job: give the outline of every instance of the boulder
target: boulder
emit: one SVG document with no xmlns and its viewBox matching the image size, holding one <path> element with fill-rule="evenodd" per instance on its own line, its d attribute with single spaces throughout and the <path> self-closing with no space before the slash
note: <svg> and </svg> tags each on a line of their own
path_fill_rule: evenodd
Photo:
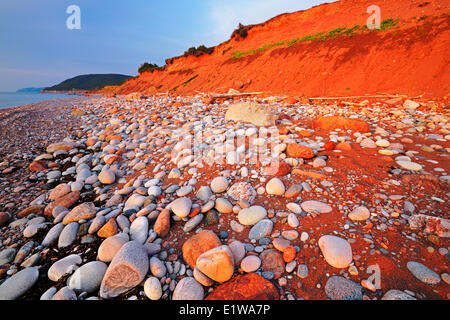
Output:
<svg viewBox="0 0 450 320">
<path fill-rule="evenodd" d="M 239 103 L 231 105 L 225 115 L 225 119 L 234 121 L 239 122 L 251 123 L 257 126 L 274 126 L 277 120 L 277 116 L 271 108 L 259 104 L 253 103 Z"/>
<path fill-rule="evenodd" d="M 221 241 L 216 234 L 212 231 L 204 230 L 193 236 L 185 242 L 182 248 L 183 257 L 186 263 L 193 269 L 195 268 L 198 257 L 209 250 L 213 249 L 222 245 Z"/>
</svg>

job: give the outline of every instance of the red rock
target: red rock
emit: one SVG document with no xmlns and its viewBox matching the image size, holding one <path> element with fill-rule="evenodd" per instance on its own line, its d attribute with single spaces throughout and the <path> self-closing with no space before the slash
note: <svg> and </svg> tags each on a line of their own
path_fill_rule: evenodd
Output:
<svg viewBox="0 0 450 320">
<path fill-rule="evenodd" d="M 56 200 L 66 195 L 71 192 L 71 188 L 68 184 L 64 183 L 57 185 L 50 193 L 49 196 L 49 200 Z"/>
<path fill-rule="evenodd" d="M 41 205 L 35 205 L 24 209 L 17 214 L 18 219 L 19 218 L 23 218 L 26 217 L 31 214 L 35 214 L 42 215 L 44 211 L 45 206 Z"/>
<path fill-rule="evenodd" d="M 314 157 L 314 153 L 312 149 L 295 143 L 292 143 L 288 145 L 287 150 L 287 154 L 289 157 L 296 158 L 310 159 Z"/>
<path fill-rule="evenodd" d="M 208 251 L 222 245 L 221 241 L 216 234 L 212 231 L 208 230 L 204 230 L 193 236 L 188 240 L 184 244 L 182 248 L 183 257 L 186 263 L 188 263 L 191 268 L 194 269 L 196 265 L 196 262 L 199 256 Z"/>
<path fill-rule="evenodd" d="M 298 135 L 302 137 L 311 137 L 312 135 L 312 133 L 310 131 L 302 129 L 303 130 L 299 130 L 298 133 Z"/>
<path fill-rule="evenodd" d="M 290 173 L 292 169 L 286 162 L 282 161 L 273 161 L 270 165 L 264 168 L 263 174 L 267 176 L 276 176 L 274 177 L 284 176 Z"/>
<path fill-rule="evenodd" d="M 4 225 L 8 222 L 10 218 L 8 213 L 6 212 L 0 212 L 0 227 Z"/>
<path fill-rule="evenodd" d="M 201 208 L 199 207 L 195 207 L 197 208 L 192 208 L 191 213 L 189 215 L 190 218 L 192 218 L 199 214 L 201 212 Z"/>
<path fill-rule="evenodd" d="M 166 237 L 169 233 L 170 229 L 170 211 L 165 209 L 158 215 L 158 217 L 154 225 L 154 230 L 158 235 L 158 236 L 162 238 Z"/>
<path fill-rule="evenodd" d="M 54 208 L 59 206 L 67 208 L 69 208 L 73 205 L 79 200 L 80 196 L 80 192 L 78 191 L 74 191 L 58 199 L 46 206 L 45 211 L 44 209 L 44 214 L 50 217 Z"/>
<path fill-rule="evenodd" d="M 292 262 L 295 258 L 296 254 L 296 251 L 294 247 L 290 246 L 289 246 L 285 248 L 283 252 L 283 258 L 286 263 Z"/>
<path fill-rule="evenodd" d="M 118 228 L 115 218 L 111 218 L 97 233 L 98 236 L 102 238 L 108 238 L 113 236 L 117 234 L 118 232 Z"/>
<path fill-rule="evenodd" d="M 335 148 L 337 150 L 347 151 L 351 151 L 352 149 L 351 145 L 349 143 L 345 142 L 340 142 L 342 143 L 337 144 Z"/>
<path fill-rule="evenodd" d="M 228 246 L 224 245 L 210 250 L 204 253 L 197 259 L 196 263 L 196 267 L 205 275 L 211 279 L 217 282 L 223 283 L 231 279 L 234 272 L 234 263 L 233 254 Z"/>
<path fill-rule="evenodd" d="M 280 103 L 284 104 L 288 104 L 290 105 L 295 104 L 299 101 L 293 97 L 289 97 L 285 99 Z"/>
<path fill-rule="evenodd" d="M 95 138 L 88 138 L 86 142 L 86 146 L 88 147 L 93 146 L 99 141 Z"/>
<path fill-rule="evenodd" d="M 42 160 L 35 160 L 37 161 L 33 161 L 29 166 L 29 170 L 32 172 L 41 172 L 46 170 L 47 168 L 47 167 L 46 163 Z"/>
<path fill-rule="evenodd" d="M 326 130 L 332 130 L 339 129 L 357 131 L 363 133 L 369 132 L 370 128 L 367 122 L 357 119 L 346 118 L 341 116 L 332 116 L 330 117 L 320 117 L 314 120 L 312 124 L 313 128 L 317 129 L 315 128 Z"/>
<path fill-rule="evenodd" d="M 334 141 L 330 141 L 326 143 L 323 148 L 327 151 L 331 151 L 335 149 L 336 143 Z"/>
<path fill-rule="evenodd" d="M 285 270 L 285 264 L 283 258 L 281 254 L 278 250 L 274 249 L 264 250 L 260 255 L 260 256 L 262 263 L 262 267 L 265 271 L 269 271 L 273 273 L 274 275 L 274 279 L 277 279 L 281 277 Z"/>
<path fill-rule="evenodd" d="M 255 273 L 249 273 L 247 274 L 238 276 L 234 279 L 217 287 L 205 300 L 279 300 L 279 292 L 272 283 Z"/>
</svg>

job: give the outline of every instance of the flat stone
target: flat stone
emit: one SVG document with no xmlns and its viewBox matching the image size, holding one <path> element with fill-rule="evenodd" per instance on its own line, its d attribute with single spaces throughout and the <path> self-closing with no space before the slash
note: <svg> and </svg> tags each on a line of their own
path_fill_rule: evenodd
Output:
<svg viewBox="0 0 450 320">
<path fill-rule="evenodd" d="M 242 259 L 245 257 L 246 251 L 246 250 L 243 244 L 239 241 L 235 240 L 228 245 L 231 251 L 232 251 L 233 257 L 234 265 L 237 266 L 241 263 Z"/>
<path fill-rule="evenodd" d="M 406 170 L 413 171 L 420 171 L 424 168 L 421 165 L 410 161 L 405 161 L 401 160 L 396 162 L 399 166 Z"/>
<path fill-rule="evenodd" d="M 3 250 L 0 252 L 0 266 L 2 266 L 6 264 L 8 264 L 13 261 L 16 255 L 16 249 L 12 248 L 8 248 Z"/>
<path fill-rule="evenodd" d="M 190 277 L 185 277 L 178 282 L 174 291 L 172 300 L 203 300 L 204 296 L 204 290 L 201 284 L 197 282 L 194 278 Z"/>
<path fill-rule="evenodd" d="M 219 212 L 224 214 L 228 214 L 232 212 L 233 211 L 233 207 L 231 203 L 226 199 L 222 198 L 218 198 L 215 202 L 215 209 Z"/>
<path fill-rule="evenodd" d="M 257 195 L 257 194 L 255 190 L 251 185 L 251 184 L 244 182 L 238 182 L 240 183 L 236 183 L 232 186 L 230 188 L 227 193 L 230 197 L 236 201 L 246 201 L 251 204 L 253 203 Z"/>
<path fill-rule="evenodd" d="M 117 235 L 117 236 L 110 237 L 104 240 L 101 244 L 98 249 L 98 260 L 108 263 L 112 261 L 114 257 L 119 251 L 124 244 L 128 242 L 128 241 L 121 237 Z"/>
<path fill-rule="evenodd" d="M 259 257 L 255 256 L 248 256 L 242 260 L 241 264 L 241 268 L 244 272 L 251 273 L 249 272 L 254 272 L 260 268 L 261 264 L 261 260 Z"/>
<path fill-rule="evenodd" d="M 249 225 L 254 225 L 256 224 L 267 216 L 267 212 L 266 209 L 260 206 L 251 206 L 253 207 L 246 208 L 241 210 L 238 215 L 238 219 L 241 224 L 246 226 Z"/>
<path fill-rule="evenodd" d="M 98 179 L 102 184 L 109 185 L 114 183 L 116 179 L 115 174 L 112 170 L 108 169 L 103 169 L 98 176 Z"/>
<path fill-rule="evenodd" d="M 166 275 L 167 270 L 163 262 L 156 257 L 152 257 L 150 260 L 150 269 L 153 276 L 160 279 Z"/>
<path fill-rule="evenodd" d="M 301 203 L 301 208 L 305 211 L 309 213 L 316 213 L 320 214 L 325 213 L 330 213 L 333 209 L 328 205 L 324 203 L 318 201 L 310 200 L 312 201 L 308 201 Z"/>
<path fill-rule="evenodd" d="M 267 219 L 263 219 L 253 226 L 249 233 L 249 239 L 253 240 L 259 240 L 270 235 L 273 229 L 273 223 L 271 220 Z"/>
<path fill-rule="evenodd" d="M 55 282 L 57 282 L 64 277 L 71 274 L 76 269 L 77 265 L 81 265 L 82 261 L 81 257 L 77 254 L 73 254 L 59 260 L 52 264 L 52 265 L 48 270 L 47 274 L 49 279 Z"/>
<path fill-rule="evenodd" d="M 331 276 L 328 280 L 325 286 L 325 292 L 329 300 L 362 300 L 362 287 L 357 283 L 340 276 Z"/>
<path fill-rule="evenodd" d="M 210 186 L 212 192 L 217 194 L 218 193 L 222 193 L 226 191 L 229 185 L 229 181 L 224 177 L 220 176 L 221 177 L 217 177 L 212 180 Z"/>
<path fill-rule="evenodd" d="M 357 207 L 350 213 L 349 213 L 348 217 L 353 221 L 364 221 L 370 218 L 371 215 L 369 210 L 365 207 Z"/>
<path fill-rule="evenodd" d="M 86 202 L 79 205 L 73 209 L 64 217 L 63 222 L 64 225 L 67 225 L 73 222 L 77 222 L 81 220 L 88 220 L 94 218 L 96 214 L 96 209 L 94 203 L 90 202 Z"/>
<path fill-rule="evenodd" d="M 147 217 L 143 216 L 136 219 L 135 219 L 131 225 L 130 230 L 130 238 L 132 241 L 136 241 L 142 244 L 144 244 L 146 241 L 148 237 L 149 226 L 149 222 Z"/>
<path fill-rule="evenodd" d="M 303 189 L 302 185 L 300 184 L 293 184 L 295 185 L 290 186 L 285 193 L 285 195 L 283 195 L 287 198 L 295 198 L 299 196 Z"/>
<path fill-rule="evenodd" d="M 392 289 L 387 292 L 384 295 L 381 299 L 382 300 L 417 300 L 417 299 L 407 294 L 402 291 L 394 289 Z"/>
<path fill-rule="evenodd" d="M 321 251 L 324 256 L 327 263 L 336 268 L 347 268 L 353 260 L 352 249 L 349 243 L 344 239 L 335 236 L 329 235 L 325 235 L 320 238 L 318 242 Z"/>
<path fill-rule="evenodd" d="M 260 258 L 262 262 L 262 268 L 266 271 L 272 272 L 274 276 L 274 279 L 279 279 L 284 272 L 285 270 L 285 263 L 282 256 L 280 252 L 275 249 L 269 249 L 264 251 L 260 254 Z"/>
<path fill-rule="evenodd" d="M 90 293 L 96 292 L 99 288 L 101 284 L 103 277 L 105 274 L 107 269 L 107 265 L 100 261 L 93 261 L 85 264 L 75 271 L 71 277 L 68 283 L 68 287 L 73 290 L 77 293 L 85 292 Z"/>
<path fill-rule="evenodd" d="M 164 208 L 158 216 L 154 225 L 154 230 L 157 234 L 159 237 L 164 238 L 169 234 L 170 230 L 170 211 Z"/>
<path fill-rule="evenodd" d="M 440 283 L 441 281 L 439 274 L 438 274 L 422 264 L 417 262 L 411 261 L 407 263 L 407 267 L 410 272 L 419 280 L 426 284 L 433 285 Z"/>
<path fill-rule="evenodd" d="M 64 228 L 61 232 L 58 241 L 58 248 L 66 248 L 72 245 L 72 243 L 76 240 L 79 227 L 79 224 L 76 222 L 72 222 L 64 227 Z"/>
<path fill-rule="evenodd" d="M 71 188 L 68 184 L 64 183 L 63 183 L 61 184 L 60 184 L 52 190 L 49 194 L 49 195 L 48 199 L 53 201 L 58 199 L 66 195 L 71 192 Z"/>
<path fill-rule="evenodd" d="M 114 257 L 109 266 L 102 281 L 99 293 L 102 298 L 107 299 L 114 298 L 140 284 L 143 280 L 149 269 L 149 261 L 147 251 L 143 245 L 135 241 L 131 241 L 122 246 L 118 253 Z"/>
<path fill-rule="evenodd" d="M 0 285 L 0 300 L 15 300 L 19 298 L 28 291 L 32 288 L 37 281 L 39 277 L 39 271 L 37 267 L 33 267 L 29 268 L 26 268 L 19 272 L 15 274 Z"/>
<path fill-rule="evenodd" d="M 193 230 L 203 221 L 204 217 L 204 215 L 203 214 L 199 214 L 189 220 L 185 225 L 183 228 L 183 231 L 187 233 Z"/>
</svg>

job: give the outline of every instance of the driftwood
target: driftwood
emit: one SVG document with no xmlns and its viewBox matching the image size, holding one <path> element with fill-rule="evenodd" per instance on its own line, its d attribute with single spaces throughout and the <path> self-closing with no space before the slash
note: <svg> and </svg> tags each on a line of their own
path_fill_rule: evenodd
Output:
<svg viewBox="0 0 450 320">
<path fill-rule="evenodd" d="M 356 96 L 336 97 L 320 97 L 308 98 L 311 100 L 332 100 L 351 99 L 372 98 L 397 98 L 402 97 L 406 99 L 409 96 L 401 95 L 384 94 L 382 95 L 360 96 Z M 423 97 L 423 94 L 415 97 L 409 97 L 409 99 L 415 99 Z"/>
</svg>

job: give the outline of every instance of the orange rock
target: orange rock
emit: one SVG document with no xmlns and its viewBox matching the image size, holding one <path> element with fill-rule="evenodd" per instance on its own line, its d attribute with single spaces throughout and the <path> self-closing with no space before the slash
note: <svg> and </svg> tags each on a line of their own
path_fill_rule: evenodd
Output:
<svg viewBox="0 0 450 320">
<path fill-rule="evenodd" d="M 295 104 L 299 101 L 293 97 L 289 97 L 287 98 L 281 101 L 283 102 L 280 103 L 285 104 L 291 104 L 289 105 Z"/>
<path fill-rule="evenodd" d="M 295 247 L 289 246 L 285 248 L 283 252 L 283 260 L 287 263 L 291 262 L 295 259 L 296 253 Z"/>
<path fill-rule="evenodd" d="M 322 174 L 315 172 L 309 171 L 305 171 L 298 169 L 294 169 L 292 172 L 292 174 L 301 175 L 310 177 L 314 179 L 322 180 L 326 178 L 326 176 Z"/>
<path fill-rule="evenodd" d="M 200 213 L 201 212 L 201 208 L 199 207 L 194 208 L 192 209 L 190 214 L 189 215 L 190 218 L 194 217 Z"/>
<path fill-rule="evenodd" d="M 228 246 L 224 245 L 210 250 L 206 252 L 199 256 L 196 262 L 196 267 L 204 274 L 211 279 L 217 282 L 223 283 L 231 279 L 233 275 L 234 271 L 234 265 L 233 254 Z"/>
<path fill-rule="evenodd" d="M 18 218 L 22 218 L 26 217 L 31 214 L 35 214 L 42 215 L 44 211 L 45 206 L 41 205 L 33 205 L 20 211 L 17 215 Z"/>
<path fill-rule="evenodd" d="M 158 235 L 158 236 L 162 238 L 166 237 L 169 233 L 170 229 L 170 211 L 165 209 L 163 210 L 162 210 L 157 219 L 154 225 L 154 230 Z"/>
<path fill-rule="evenodd" d="M 195 268 L 198 257 L 202 254 L 214 248 L 221 246 L 222 244 L 220 240 L 216 234 L 212 231 L 208 230 L 204 230 L 193 236 L 185 242 L 182 248 L 183 257 L 186 263 L 193 269 Z"/>
<path fill-rule="evenodd" d="M 328 142 L 324 145 L 324 149 L 327 151 L 331 151 L 335 149 L 336 143 L 334 141 L 330 141 Z"/>
<path fill-rule="evenodd" d="M 287 150 L 287 154 L 289 157 L 296 158 L 310 159 L 314 157 L 314 153 L 312 149 L 295 143 L 292 143 L 288 145 Z"/>
<path fill-rule="evenodd" d="M 340 142 L 342 143 L 337 144 L 335 148 L 337 150 L 347 151 L 351 151 L 352 149 L 351 145 L 349 143 L 345 142 Z"/>
<path fill-rule="evenodd" d="M 299 136 L 304 137 L 311 137 L 312 135 L 312 133 L 310 131 L 302 129 L 303 130 L 299 130 L 298 132 Z"/>
<path fill-rule="evenodd" d="M 238 276 L 233 280 L 219 286 L 205 299 L 207 300 L 275 300 L 279 300 L 279 293 L 275 286 L 269 281 L 255 273 L 250 273 Z"/>
<path fill-rule="evenodd" d="M 113 236 L 117 234 L 118 232 L 118 228 L 115 218 L 110 218 L 110 219 L 97 233 L 98 236 L 102 238 L 108 238 Z"/>
<path fill-rule="evenodd" d="M 86 142 L 86 144 L 88 147 L 92 146 L 96 144 L 98 140 L 95 138 L 88 138 Z"/>
<path fill-rule="evenodd" d="M 110 165 L 116 162 L 119 162 L 123 159 L 119 156 L 115 155 L 115 156 L 108 157 L 105 161 L 105 163 Z"/>
<path fill-rule="evenodd" d="M 46 170 L 47 168 L 47 167 L 46 163 L 42 160 L 35 160 L 37 161 L 33 161 L 29 166 L 29 170 L 32 172 L 41 172 Z"/>
<path fill-rule="evenodd" d="M 274 176 L 278 177 L 280 176 L 284 176 L 290 173 L 292 169 L 286 162 L 282 161 L 273 161 L 270 165 L 264 168 L 264 172 L 263 174 L 267 176 Z"/>
<path fill-rule="evenodd" d="M 51 216 L 54 208 L 59 206 L 67 208 L 69 208 L 73 205 L 79 200 L 80 196 L 80 192 L 78 191 L 74 191 L 58 199 L 46 206 L 45 211 L 44 209 L 44 214 L 48 216 Z"/>
<path fill-rule="evenodd" d="M 339 129 L 357 131 L 363 133 L 369 132 L 370 128 L 367 122 L 357 119 L 346 118 L 341 116 L 330 116 L 328 117 L 320 117 L 314 120 L 312 124 L 313 128 L 317 128 L 327 130 L 332 130 Z"/>
</svg>

